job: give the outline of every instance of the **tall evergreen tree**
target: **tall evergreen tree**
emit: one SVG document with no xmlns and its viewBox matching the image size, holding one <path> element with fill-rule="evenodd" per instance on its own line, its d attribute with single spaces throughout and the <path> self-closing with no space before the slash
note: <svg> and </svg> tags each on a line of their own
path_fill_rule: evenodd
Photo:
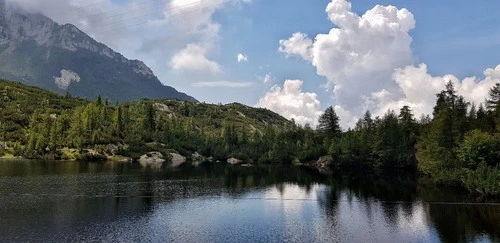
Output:
<svg viewBox="0 0 500 243">
<path fill-rule="evenodd" d="M 116 136 L 120 136 L 121 137 L 124 133 L 125 131 L 123 114 L 122 109 L 123 108 L 119 105 L 115 107 L 115 110 L 113 116 L 113 122 L 112 124 L 113 132 Z"/>
<path fill-rule="evenodd" d="M 155 116 L 155 111 L 154 107 L 152 103 L 147 103 L 146 106 L 145 116 L 144 123 L 144 127 L 146 130 L 151 132 L 154 131 L 155 127 L 156 127 Z"/>
<path fill-rule="evenodd" d="M 489 110 L 491 118 L 496 128 L 496 132 L 500 132 L 500 83 L 496 83 L 494 87 L 492 87 L 489 91 L 489 96 L 486 102 L 488 110 Z"/>
<path fill-rule="evenodd" d="M 500 83 L 496 83 L 495 86 L 490 89 L 488 94 L 490 95 L 486 101 L 487 109 L 490 110 L 498 110 L 500 107 Z"/>
<path fill-rule="evenodd" d="M 341 132 L 341 129 L 339 123 L 339 118 L 336 113 L 332 106 L 329 106 L 325 111 L 319 118 L 318 123 L 317 130 L 324 133 L 329 136 L 332 137 L 339 136 Z"/>
<path fill-rule="evenodd" d="M 459 145 L 467 129 L 467 104 L 462 96 L 458 96 L 453 85 L 450 81 L 444 90 L 437 95 L 438 99 L 434 108 L 434 117 L 426 134 L 421 137 L 418 146 L 417 157 L 419 161 L 419 166 L 420 170 L 426 173 L 440 173 L 443 168 L 453 168 L 456 164 L 457 159 L 453 150 Z"/>
</svg>

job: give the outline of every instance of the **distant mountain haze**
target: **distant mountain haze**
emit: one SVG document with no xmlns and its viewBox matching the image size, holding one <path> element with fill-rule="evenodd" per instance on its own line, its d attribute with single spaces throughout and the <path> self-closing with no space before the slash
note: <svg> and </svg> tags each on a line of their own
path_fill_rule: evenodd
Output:
<svg viewBox="0 0 500 243">
<path fill-rule="evenodd" d="M 15 80 L 28 84 L 51 90 L 63 94 L 67 92 L 75 96 L 92 99 L 99 95 L 106 97 L 112 101 L 117 100 L 122 101 L 145 98 L 164 98 L 197 101 L 192 97 L 180 92 L 172 87 L 162 84 L 149 67 L 139 60 L 130 60 L 103 44 L 95 40 L 71 24 L 60 25 L 48 17 L 35 13 L 31 13 L 11 4 L 6 4 L 4 0 L 0 0 L 0 78 Z"/>
</svg>

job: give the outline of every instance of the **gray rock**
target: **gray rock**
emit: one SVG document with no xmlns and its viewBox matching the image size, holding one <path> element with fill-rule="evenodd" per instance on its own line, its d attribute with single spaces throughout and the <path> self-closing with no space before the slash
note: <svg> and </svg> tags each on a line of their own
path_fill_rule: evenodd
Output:
<svg viewBox="0 0 500 243">
<path fill-rule="evenodd" d="M 183 156 L 177 153 L 170 153 L 171 159 L 172 164 L 170 165 L 173 167 L 177 167 L 186 162 L 186 158 Z"/>
<path fill-rule="evenodd" d="M 194 152 L 196 153 L 192 154 L 191 158 L 192 160 L 192 164 L 195 166 L 197 166 L 207 161 L 207 158 L 205 156 L 198 154 L 200 153 Z"/>
<path fill-rule="evenodd" d="M 150 152 L 146 154 L 141 156 L 139 160 L 140 164 L 145 167 L 149 166 L 157 168 L 161 167 L 166 160 L 164 159 L 163 155 L 159 152 Z"/>
<path fill-rule="evenodd" d="M 243 161 L 235 158 L 233 157 L 232 157 L 228 159 L 227 162 L 228 164 L 235 165 L 242 163 L 243 163 Z"/>
<path fill-rule="evenodd" d="M 333 165 L 333 158 L 330 156 L 325 156 L 321 157 L 314 163 L 315 167 L 316 167 L 321 170 L 328 169 Z"/>
</svg>

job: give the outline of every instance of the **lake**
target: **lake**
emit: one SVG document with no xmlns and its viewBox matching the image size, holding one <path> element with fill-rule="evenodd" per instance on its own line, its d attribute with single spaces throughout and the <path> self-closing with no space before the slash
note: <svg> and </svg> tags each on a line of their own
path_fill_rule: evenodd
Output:
<svg viewBox="0 0 500 243">
<path fill-rule="evenodd" d="M 394 171 L 347 173 L 325 175 L 311 169 L 293 166 L 256 166 L 247 168 L 220 164 L 204 164 L 198 167 L 186 166 L 179 168 L 143 168 L 137 164 L 41 161 L 0 161 L 0 242 L 25 241 L 52 242 L 56 241 L 73 242 L 89 241 L 192 242 L 444 242 L 500 242 L 500 201 L 490 201 L 449 189 L 437 188 L 416 179 L 415 175 Z"/>
</svg>

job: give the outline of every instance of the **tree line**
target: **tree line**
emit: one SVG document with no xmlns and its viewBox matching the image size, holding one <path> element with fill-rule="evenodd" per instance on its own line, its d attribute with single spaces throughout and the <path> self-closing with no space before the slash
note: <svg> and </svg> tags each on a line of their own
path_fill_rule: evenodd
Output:
<svg viewBox="0 0 500 243">
<path fill-rule="evenodd" d="M 338 118 L 333 108 L 329 107 L 319 119 L 318 132 L 330 139 L 322 143 L 328 147 L 328 151 L 336 165 L 347 167 L 369 166 L 374 167 L 394 167 L 412 169 L 418 169 L 421 173 L 430 177 L 437 183 L 449 185 L 464 186 L 471 190 L 485 194 L 500 195 L 500 82 L 491 88 L 485 102 L 478 107 L 466 101 L 463 96 L 458 95 L 450 81 L 444 90 L 439 93 L 433 111 L 433 117 L 425 116 L 419 120 L 415 119 L 410 107 L 406 106 L 402 107 L 398 113 L 390 110 L 382 117 L 373 118 L 369 111 L 357 122 L 355 127 L 344 132 L 340 132 Z"/>
<path fill-rule="evenodd" d="M 3 83 L 0 105 L 2 140 L 5 144 L 0 152 L 28 158 L 51 159 L 92 159 L 92 153 L 120 155 L 135 158 L 149 151 L 176 151 L 188 157 L 195 153 L 210 157 L 214 161 L 235 157 L 252 163 L 308 163 L 326 155 L 330 156 L 335 168 L 350 169 L 369 167 L 382 168 L 388 167 L 419 171 L 438 183 L 461 186 L 486 194 L 500 195 L 500 83 L 492 87 L 484 104 L 477 107 L 458 95 L 452 84 L 448 83 L 443 91 L 438 94 L 432 118 L 428 115 L 416 120 L 410 106 L 404 106 L 398 112 L 389 110 L 381 117 L 374 117 L 368 110 L 354 127 L 343 132 L 339 125 L 339 118 L 332 107 L 328 107 L 320 117 L 316 128 L 298 125 L 264 109 L 256 109 L 237 104 L 217 105 L 167 100 L 145 100 L 113 104 L 99 96 L 93 102 L 67 96 L 62 97 L 42 90 L 13 83 Z M 68 154 L 68 149 L 72 149 L 72 154 Z M 109 144 L 115 145 L 111 150 Z"/>
</svg>

